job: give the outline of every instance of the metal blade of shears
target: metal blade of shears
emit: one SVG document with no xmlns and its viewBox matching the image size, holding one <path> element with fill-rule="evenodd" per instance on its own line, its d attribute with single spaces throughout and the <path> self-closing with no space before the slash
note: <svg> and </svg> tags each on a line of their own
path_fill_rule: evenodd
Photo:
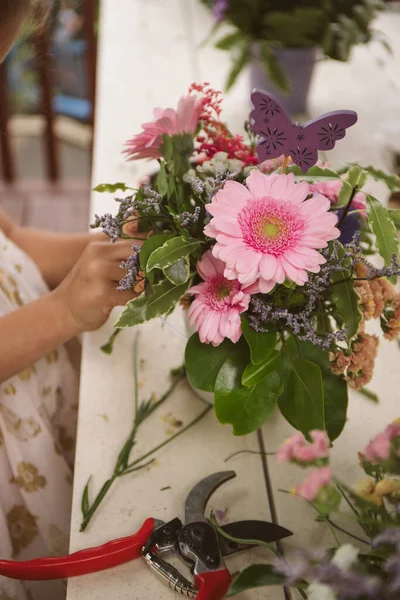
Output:
<svg viewBox="0 0 400 600">
<path fill-rule="evenodd" d="M 228 535 L 237 539 L 250 540 L 255 540 L 268 543 L 272 543 L 293 535 L 292 532 L 281 526 L 273 523 L 257 520 L 242 520 L 244 521 L 233 522 L 220 527 Z M 221 552 L 224 557 L 232 555 L 252 547 L 257 544 L 240 544 L 227 539 L 218 533 L 219 546 Z"/>
<path fill-rule="evenodd" d="M 233 471 L 226 471 L 213 474 L 200 481 L 190 492 L 187 497 L 185 504 L 185 524 L 187 524 L 200 521 L 205 520 L 204 514 L 205 508 L 210 497 L 215 490 L 221 485 L 227 481 L 234 478 L 237 474 Z"/>
</svg>

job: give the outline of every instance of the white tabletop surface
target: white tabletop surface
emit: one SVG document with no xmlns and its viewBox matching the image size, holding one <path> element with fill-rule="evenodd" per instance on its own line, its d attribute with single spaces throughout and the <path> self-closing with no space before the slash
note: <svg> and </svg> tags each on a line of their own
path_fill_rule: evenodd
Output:
<svg viewBox="0 0 400 600">
<path fill-rule="evenodd" d="M 79 533 L 82 491 L 90 475 L 92 497 L 110 474 L 118 452 L 129 431 L 133 415 L 133 343 L 136 332 L 140 330 L 140 396 L 144 399 L 154 393 L 159 395 L 167 388 L 169 368 L 182 364 L 185 341 L 184 328 L 179 310 L 165 325 L 158 321 L 121 333 L 112 356 L 105 356 L 98 348 L 107 340 L 117 315 L 117 310 L 106 326 L 84 338 L 78 436 L 71 535 L 71 552 L 134 533 L 148 516 L 167 520 L 182 515 L 184 497 L 198 480 L 212 472 L 233 468 L 238 477 L 220 488 L 210 502 L 210 508 L 224 510 L 229 506 L 229 519 L 255 518 L 270 519 L 271 511 L 260 456 L 245 453 L 225 464 L 224 459 L 237 450 L 259 448 L 257 434 L 235 439 L 229 427 L 220 425 L 211 411 L 204 420 L 159 453 L 155 466 L 118 481 L 85 533 Z M 215 87 L 221 88 L 227 72 L 227 56 L 209 46 L 199 48 L 211 25 L 210 16 L 196 0 L 102 0 L 94 167 L 93 184 L 121 181 L 133 184 L 151 168 L 147 162 L 125 163 L 121 155 L 122 144 L 131 135 L 140 131 L 141 123 L 150 120 L 153 106 L 175 106 L 192 81 L 209 81 Z M 310 100 L 310 113 L 315 114 L 338 108 L 350 108 L 359 111 L 359 122 L 335 151 L 336 158 L 387 167 L 390 159 L 387 136 L 381 133 L 400 126 L 399 91 L 396 82 L 400 57 L 399 14 L 386 14 L 379 19 L 378 27 L 387 33 L 397 54 L 397 61 L 377 48 L 356 48 L 349 64 L 322 62 L 317 67 Z M 400 354 L 396 345 L 382 342 L 371 389 L 379 393 L 382 402 L 378 407 L 357 394 L 351 394 L 348 423 L 334 450 L 334 465 L 341 476 L 350 483 L 359 475 L 356 454 L 381 427 L 399 415 L 398 369 Z M 136 600 L 174 597 L 174 593 L 157 580 L 140 560 L 109 571 L 70 580 L 67 600 Z M 300 480 L 302 473 L 290 466 L 277 466 L 272 456 L 268 458 L 269 482 L 278 521 L 296 533 L 285 548 L 333 542 L 325 526 L 313 522 L 313 512 L 301 500 L 279 492 Z M 204 409 L 204 405 L 183 381 L 167 403 L 155 413 L 141 429 L 134 456 L 141 455 L 171 434 L 171 416 L 186 424 Z M 235 130 L 241 127 L 249 108 L 248 74 L 244 74 L 224 103 L 226 119 Z M 277 414 L 261 431 L 266 449 L 272 451 L 293 431 Z M 258 549 L 228 561 L 231 573 L 249 564 L 269 560 L 268 552 Z M 283 600 L 285 594 L 279 587 L 245 593 L 239 598 Z M 102 213 L 115 210 L 112 196 L 93 194 L 92 213 Z M 386 200 L 387 194 L 380 185 L 374 185 L 374 192 Z"/>
</svg>

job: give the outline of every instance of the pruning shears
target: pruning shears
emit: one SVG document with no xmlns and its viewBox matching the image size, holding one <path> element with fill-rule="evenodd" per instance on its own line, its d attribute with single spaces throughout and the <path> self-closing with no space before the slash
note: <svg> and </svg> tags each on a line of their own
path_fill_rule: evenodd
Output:
<svg viewBox="0 0 400 600">
<path fill-rule="evenodd" d="M 180 593 L 199 600 L 221 600 L 227 592 L 231 583 L 231 576 L 223 559 L 248 548 L 255 544 L 233 542 L 217 531 L 204 515 L 206 505 L 211 495 L 220 485 L 236 476 L 235 471 L 225 471 L 213 474 L 200 481 L 190 492 L 185 503 L 184 525 L 178 517 L 167 523 L 153 518 L 147 519 L 138 532 L 130 536 L 109 542 L 101 546 L 80 551 L 67 556 L 43 558 L 23 562 L 0 560 L 0 575 L 19 580 L 44 580 L 69 578 L 105 570 L 128 562 L 141 556 L 147 565 L 171 588 Z M 279 525 L 263 521 L 245 520 L 222 525 L 220 529 L 230 537 L 246 540 L 269 542 L 274 542 L 293 534 Z M 185 564 L 189 565 L 194 578 L 192 583 L 162 557 L 172 554 L 178 556 Z"/>
</svg>

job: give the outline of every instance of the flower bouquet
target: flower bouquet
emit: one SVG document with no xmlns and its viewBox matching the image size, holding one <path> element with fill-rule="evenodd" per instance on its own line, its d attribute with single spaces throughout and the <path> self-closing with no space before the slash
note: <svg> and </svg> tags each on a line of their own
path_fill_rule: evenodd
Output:
<svg viewBox="0 0 400 600">
<path fill-rule="evenodd" d="M 399 457 L 400 439 L 400 420 L 389 425 L 371 441 L 359 455 L 359 463 L 368 477 L 351 487 L 333 475 L 333 469 L 329 466 L 330 442 L 324 431 L 311 431 L 311 444 L 299 432 L 289 439 L 276 451 L 277 462 L 290 462 L 302 468 L 314 468 L 304 481 L 293 488 L 292 493 L 305 499 L 315 509 L 317 521 L 329 527 L 332 534 L 332 546 L 329 550 L 317 549 L 300 550 L 286 558 L 279 556 L 268 564 L 256 564 L 242 571 L 233 582 L 229 596 L 254 587 L 280 585 L 297 588 L 303 598 L 311 600 L 336 600 L 365 599 L 396 600 L 400 593 L 400 520 L 399 511 L 400 489 L 400 461 Z M 342 505 L 351 510 L 344 513 Z"/>
<path fill-rule="evenodd" d="M 214 394 L 215 412 L 220 422 L 232 424 L 234 435 L 246 434 L 262 426 L 277 408 L 291 425 L 307 436 L 314 429 L 325 430 L 331 441 L 338 437 L 345 425 L 349 386 L 362 390 L 371 378 L 379 340 L 368 332 L 368 320 L 378 318 L 385 337 L 395 340 L 400 330 L 400 297 L 393 286 L 400 269 L 398 259 L 399 245 L 396 227 L 400 226 L 400 211 L 390 210 L 362 190 L 369 176 L 382 180 L 392 189 L 400 189 L 400 179 L 369 167 L 349 165 L 337 170 L 317 162 L 317 151 L 309 145 L 321 127 L 324 147 L 331 149 L 357 117 L 350 111 L 328 115 L 302 127 L 296 124 L 270 128 L 267 122 L 282 114 L 280 106 L 267 94 L 257 91 L 252 96 L 255 107 L 246 126 L 248 140 L 231 133 L 221 118 L 221 95 L 206 85 L 192 85 L 187 95 L 180 99 L 177 109 L 154 109 L 154 121 L 143 125 L 143 130 L 125 145 L 127 160 L 156 158 L 160 169 L 135 189 L 120 183 L 98 185 L 97 191 L 124 192 L 124 198 L 117 198 L 117 213 L 96 216 L 93 227 L 101 227 L 113 242 L 126 235 L 122 229 L 127 222 L 136 221 L 148 237 L 141 247 L 133 242 L 133 255 L 121 266 L 126 272 L 119 289 L 130 289 L 142 281 L 144 293 L 127 304 L 116 324 L 117 329 L 132 327 L 173 311 L 180 304 L 195 331 L 187 343 L 184 364 L 193 387 Z M 381 256 L 379 267 L 369 261 L 372 255 Z M 296 138 L 287 151 L 284 142 Z"/>
</svg>

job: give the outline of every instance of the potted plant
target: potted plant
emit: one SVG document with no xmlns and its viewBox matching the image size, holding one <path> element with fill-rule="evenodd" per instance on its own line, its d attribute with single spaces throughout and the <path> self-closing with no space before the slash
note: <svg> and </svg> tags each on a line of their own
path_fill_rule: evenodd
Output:
<svg viewBox="0 0 400 600">
<path fill-rule="evenodd" d="M 386 182 L 393 189 L 400 189 L 400 179 L 370 168 L 349 165 L 338 171 L 322 165 L 303 170 L 281 157 L 258 164 L 256 136 L 248 126 L 249 141 L 231 133 L 221 119 L 221 95 L 205 85 L 193 85 L 175 109 L 155 109 L 154 121 L 143 125 L 143 131 L 128 142 L 125 149 L 128 159 L 153 158 L 159 160 L 158 176 L 135 190 L 123 184 L 103 184 L 96 189 L 101 192 L 125 192 L 115 215 L 96 216 L 94 227 L 100 227 L 113 241 L 128 235 L 122 231 L 127 222 L 136 222 L 149 234 L 141 248 L 133 238 L 133 255 L 121 265 L 126 272 L 119 289 L 131 289 L 140 281 L 145 289 L 140 296 L 129 302 L 116 323 L 117 328 L 131 327 L 183 307 L 195 332 L 187 342 L 185 364 L 192 386 L 214 396 L 216 414 L 221 423 L 230 423 L 236 435 L 246 434 L 260 427 L 276 409 L 306 436 L 313 429 L 323 429 L 333 441 L 345 426 L 349 385 L 362 391 L 371 378 L 379 340 L 368 331 L 369 319 L 378 319 L 386 339 L 397 339 L 400 329 L 400 297 L 393 284 L 400 271 L 397 228 L 400 224 L 399 211 L 390 211 L 374 197 L 361 191 L 370 175 Z M 382 257 L 380 267 L 373 266 L 368 259 L 374 252 Z M 266 94 L 267 110 L 276 112 L 278 104 Z M 257 130 L 257 115 L 252 111 L 253 128 Z M 258 104 L 260 92 L 254 92 L 252 99 Z M 344 136 L 344 130 L 338 130 L 336 140 Z M 266 147 L 262 137 L 257 149 Z M 304 166 L 296 154 L 292 159 Z M 332 125 L 330 140 L 337 127 Z"/>
<path fill-rule="evenodd" d="M 251 69 L 251 88 L 267 89 L 274 94 L 290 113 L 295 114 L 305 110 L 308 92 L 316 58 L 318 52 L 327 57 L 341 61 L 348 61 L 353 45 L 369 42 L 375 33 L 370 27 L 379 10 L 383 9 L 385 4 L 379 0 L 305 0 L 298 2 L 291 0 L 201 0 L 213 11 L 218 25 L 225 23 L 233 29 L 216 42 L 216 47 L 231 53 L 232 65 L 226 84 L 227 91 L 232 87 L 241 71 L 249 64 Z"/>
</svg>

